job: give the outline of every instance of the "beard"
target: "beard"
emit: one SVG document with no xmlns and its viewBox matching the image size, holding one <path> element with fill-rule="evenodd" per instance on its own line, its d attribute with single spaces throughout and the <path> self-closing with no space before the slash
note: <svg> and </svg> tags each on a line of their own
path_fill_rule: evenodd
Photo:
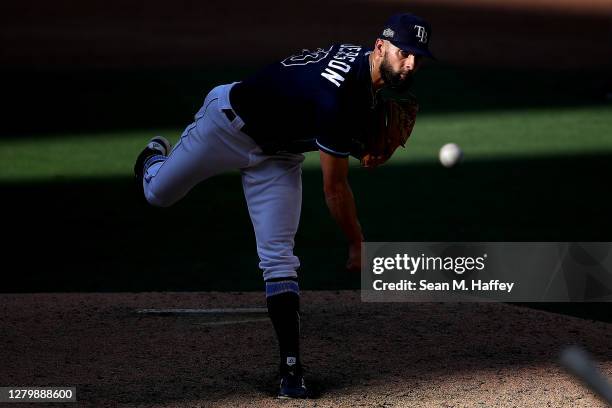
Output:
<svg viewBox="0 0 612 408">
<path fill-rule="evenodd" d="M 380 66 L 380 73 L 385 85 L 390 87 L 404 89 L 408 88 L 412 84 L 413 78 L 412 73 L 408 73 L 403 79 L 400 72 L 394 71 L 387 58 L 386 52 Z"/>
</svg>

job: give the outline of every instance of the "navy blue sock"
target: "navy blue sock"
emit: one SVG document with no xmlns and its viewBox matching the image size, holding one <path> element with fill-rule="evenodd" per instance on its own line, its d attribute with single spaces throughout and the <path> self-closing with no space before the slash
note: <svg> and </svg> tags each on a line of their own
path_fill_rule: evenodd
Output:
<svg viewBox="0 0 612 408">
<path fill-rule="evenodd" d="M 299 287 L 297 279 L 289 278 L 280 278 L 266 281 L 266 296 L 268 311 L 276 333 L 280 350 L 280 360 L 281 373 L 292 372 L 297 372 L 301 370 L 299 351 L 300 315 L 299 314 Z"/>
</svg>

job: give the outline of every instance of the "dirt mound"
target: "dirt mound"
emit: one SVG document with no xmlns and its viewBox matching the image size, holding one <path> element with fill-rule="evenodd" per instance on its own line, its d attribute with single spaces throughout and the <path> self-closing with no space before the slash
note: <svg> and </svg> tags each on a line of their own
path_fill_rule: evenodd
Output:
<svg viewBox="0 0 612 408">
<path fill-rule="evenodd" d="M 273 399 L 276 388 L 276 345 L 271 324 L 256 310 L 242 316 L 212 317 L 208 314 L 143 314 L 135 311 L 144 308 L 261 308 L 265 303 L 262 293 L 23 294 L 0 295 L 2 322 L 0 384 L 15 386 L 76 386 L 79 406 L 140 406 L 155 407 L 236 406 L 307 406 L 328 407 L 385 406 L 437 407 L 442 406 L 518 406 L 593 407 L 604 405 L 566 374 L 556 363 L 559 350 L 566 344 L 581 344 L 592 353 L 607 376 L 612 376 L 612 325 L 501 304 L 361 304 L 358 292 L 304 292 L 303 297 L 303 346 L 307 377 L 315 399 L 305 402 L 281 402 Z"/>
</svg>

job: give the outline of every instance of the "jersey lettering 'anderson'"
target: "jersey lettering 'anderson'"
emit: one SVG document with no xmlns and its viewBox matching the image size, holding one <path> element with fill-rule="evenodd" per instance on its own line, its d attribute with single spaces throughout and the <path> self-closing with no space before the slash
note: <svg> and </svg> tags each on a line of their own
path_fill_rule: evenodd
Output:
<svg viewBox="0 0 612 408">
<path fill-rule="evenodd" d="M 305 152 L 319 149 L 336 156 L 343 157 L 349 156 L 353 139 L 359 139 L 368 128 L 371 116 L 372 96 L 368 56 L 370 52 L 357 45 L 343 44 L 332 46 L 326 49 L 306 50 L 266 67 L 233 87 L 230 96 L 232 106 L 245 122 L 245 132 L 250 136 L 267 152 Z"/>
</svg>

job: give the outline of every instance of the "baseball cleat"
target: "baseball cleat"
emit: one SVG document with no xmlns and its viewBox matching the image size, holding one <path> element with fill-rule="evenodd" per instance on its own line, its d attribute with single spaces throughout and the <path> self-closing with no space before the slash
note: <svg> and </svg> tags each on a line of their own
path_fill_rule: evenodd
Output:
<svg viewBox="0 0 612 408">
<path fill-rule="evenodd" d="M 144 172 L 144 166 L 147 160 L 152 157 L 158 155 L 166 156 L 170 153 L 171 149 L 171 145 L 169 141 L 165 138 L 161 136 L 155 136 L 150 140 L 145 148 L 141 152 L 137 158 L 136 162 L 134 166 L 134 172 L 136 179 L 141 180 L 143 176 Z"/>
<path fill-rule="evenodd" d="M 303 375 L 299 373 L 287 373 L 282 375 L 278 397 L 280 399 L 304 399 L 308 397 L 308 393 L 305 384 Z"/>
</svg>

